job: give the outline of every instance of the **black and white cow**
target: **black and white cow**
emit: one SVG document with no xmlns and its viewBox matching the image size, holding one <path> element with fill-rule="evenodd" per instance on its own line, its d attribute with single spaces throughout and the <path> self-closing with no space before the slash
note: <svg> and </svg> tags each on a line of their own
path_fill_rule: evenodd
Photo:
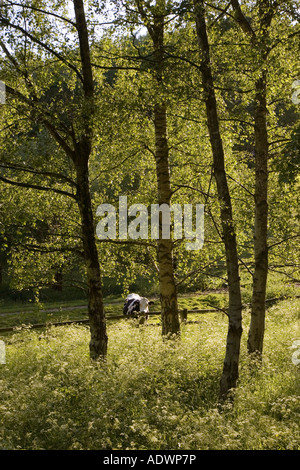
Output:
<svg viewBox="0 0 300 470">
<path fill-rule="evenodd" d="M 125 301 L 123 309 L 123 314 L 126 315 L 133 315 L 135 314 L 137 318 L 141 315 L 145 317 L 145 320 L 148 320 L 149 306 L 155 302 L 151 301 L 144 297 L 141 297 L 137 294 L 132 293 L 128 295 Z"/>
</svg>

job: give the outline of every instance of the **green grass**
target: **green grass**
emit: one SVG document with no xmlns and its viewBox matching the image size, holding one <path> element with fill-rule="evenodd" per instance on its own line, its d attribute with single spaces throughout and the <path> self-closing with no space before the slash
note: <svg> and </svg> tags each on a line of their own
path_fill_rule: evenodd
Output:
<svg viewBox="0 0 300 470">
<path fill-rule="evenodd" d="M 46 323 L 52 323 L 64 321 L 74 321 L 87 318 L 87 302 L 82 300 L 80 301 L 50 302 L 38 304 L 8 303 L 0 309 L 0 328 L 27 325 Z M 122 299 L 114 298 L 106 302 L 105 308 L 107 315 L 122 315 Z"/>
<path fill-rule="evenodd" d="M 74 321 L 87 318 L 87 313 L 86 302 L 77 302 L 73 302 L 55 303 L 23 305 L 22 304 L 12 305 L 10 304 L 1 309 L 0 322 L 0 328 L 38 324 L 54 323 L 64 321 Z M 222 294 L 190 295 L 179 297 L 178 304 L 180 309 L 187 309 L 190 311 L 201 309 L 210 309 L 213 307 L 221 308 L 226 306 L 227 302 L 227 293 Z M 108 318 L 112 315 L 122 315 L 123 300 L 118 298 L 106 300 L 105 305 L 105 311 Z M 160 307 L 159 300 L 156 300 L 150 311 L 159 311 Z M 158 316 L 151 317 L 151 322 L 158 322 Z M 189 314 L 189 319 L 195 319 L 195 316 Z M 49 309 L 55 309 L 55 311 L 46 312 Z M 82 305 L 82 309 L 76 307 Z M 13 312 L 19 312 L 16 314 Z"/>
<path fill-rule="evenodd" d="M 69 300 L 70 292 L 67 299 L 37 303 L 29 302 L 17 302 L 0 300 L 0 327 L 9 327 L 25 325 L 31 325 L 35 323 L 52 323 L 64 321 L 80 320 L 87 317 L 86 300 Z M 227 308 L 228 300 L 228 295 L 225 290 L 220 289 L 219 291 L 201 292 L 179 295 L 178 304 L 180 309 L 185 309 L 192 310 L 217 308 L 222 309 Z M 283 296 L 289 297 L 299 293 L 299 287 L 290 284 L 282 275 L 270 273 L 268 282 L 267 295 L 267 299 Z M 105 308 L 107 316 L 114 315 L 122 315 L 123 298 L 118 296 L 110 295 L 105 298 Z M 248 275 L 243 274 L 242 279 L 242 293 L 243 303 L 246 304 L 251 301 L 251 280 Z M 149 311 L 160 311 L 159 299 L 155 303 Z M 43 310 L 56 309 L 56 311 L 48 312 Z M 16 311 L 19 315 L 11 315 Z M 151 320 L 157 322 L 157 317 Z M 82 306 L 82 309 L 78 309 L 77 306 Z M 195 318 L 189 315 L 189 318 Z M 61 298 L 63 293 L 60 293 Z"/>
<path fill-rule="evenodd" d="M 39 303 L 27 302 L 17 302 L 11 301 L 1 302 L 0 313 L 22 312 L 23 313 L 30 312 L 34 311 L 35 313 L 44 309 L 60 308 L 74 306 L 82 305 L 82 306 L 86 305 L 86 300 L 66 300 L 64 301 L 53 301 L 44 303 L 44 302 Z"/>
<path fill-rule="evenodd" d="M 0 449 L 71 449 L 148 449 L 152 450 L 241 449 L 300 449 L 300 399 L 299 395 L 300 369 L 291 360 L 293 340 L 300 339 L 300 300 L 293 299 L 280 302 L 268 309 L 263 364 L 255 371 L 249 365 L 246 350 L 247 332 L 250 314 L 245 310 L 240 365 L 240 377 L 234 404 L 221 410 L 217 406 L 218 391 L 224 356 L 227 330 L 227 318 L 217 313 L 198 315 L 198 322 L 182 325 L 182 337 L 180 341 L 162 341 L 160 326 L 151 324 L 138 329 L 132 321 L 121 320 L 108 323 L 109 349 L 106 363 L 92 364 L 89 358 L 89 329 L 85 326 L 74 325 L 36 330 L 25 329 L 2 338 L 6 344 L 6 364 L 1 365 L 0 392 L 1 396 L 0 413 Z M 189 302 L 196 302 L 198 296 Z"/>
<path fill-rule="evenodd" d="M 64 302 L 52 302 L 37 304 L 9 303 L 2 307 L 0 313 L 0 327 L 7 327 L 45 323 L 53 323 L 63 321 L 78 320 L 87 318 L 87 313 L 86 302 L 82 301 L 68 301 Z M 212 305 L 221 307 L 226 304 L 227 298 L 227 294 L 208 294 L 206 295 L 191 295 L 180 297 L 178 302 L 180 310 L 186 308 L 190 311 L 196 309 L 204 309 L 211 308 Z M 123 299 L 117 297 L 105 299 L 105 309 L 107 317 L 111 315 L 122 315 Z M 159 300 L 156 300 L 150 311 L 159 311 L 160 307 Z M 157 321 L 157 317 L 152 317 L 152 322 Z M 47 312 L 50 309 L 55 309 L 55 311 Z M 82 305 L 82 309 L 76 307 Z M 12 313 L 19 312 L 16 314 Z"/>
</svg>

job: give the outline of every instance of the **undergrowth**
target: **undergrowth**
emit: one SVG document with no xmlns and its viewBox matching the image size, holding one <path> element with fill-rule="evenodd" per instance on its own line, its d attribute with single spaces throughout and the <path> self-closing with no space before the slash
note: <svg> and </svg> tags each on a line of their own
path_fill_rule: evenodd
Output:
<svg viewBox="0 0 300 470">
<path fill-rule="evenodd" d="M 90 450 L 95 449 L 143 450 L 264 449 L 300 449 L 300 426 L 299 367 L 291 362 L 293 340 L 300 339 L 300 300 L 282 301 L 268 310 L 263 361 L 259 367 L 250 366 L 246 350 L 246 341 L 249 313 L 245 312 L 240 365 L 240 377 L 233 404 L 219 408 L 218 403 L 218 391 L 226 344 L 227 318 L 217 313 L 200 316 L 198 322 L 181 325 L 181 340 L 163 341 L 159 325 L 150 325 L 137 328 L 131 321 L 122 320 L 109 325 L 109 354 L 105 363 L 91 363 L 88 349 L 89 331 L 86 326 L 51 327 L 43 331 L 25 329 L 4 338 L 6 345 L 6 364 L 0 365 L 1 378 L 0 383 L 0 449 Z"/>
</svg>

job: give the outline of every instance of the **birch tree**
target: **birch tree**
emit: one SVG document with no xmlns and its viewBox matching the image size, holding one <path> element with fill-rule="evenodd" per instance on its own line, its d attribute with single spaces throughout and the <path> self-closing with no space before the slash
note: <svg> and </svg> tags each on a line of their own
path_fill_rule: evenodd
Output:
<svg viewBox="0 0 300 470">
<path fill-rule="evenodd" d="M 154 154 L 156 166 L 157 190 L 157 201 L 159 206 L 164 205 L 171 206 L 171 198 L 172 192 L 171 188 L 169 154 L 168 133 L 167 104 L 164 88 L 165 66 L 166 57 L 165 52 L 165 28 L 170 12 L 170 7 L 165 0 L 158 0 L 152 4 L 139 0 L 135 0 L 124 4 L 133 22 L 138 23 L 138 19 L 146 28 L 151 39 L 152 51 L 145 63 L 152 72 L 152 86 L 156 93 L 153 102 L 150 112 L 153 113 L 155 148 Z M 173 252 L 173 243 L 171 238 L 162 238 L 162 220 L 160 216 L 159 238 L 157 244 L 157 256 L 160 293 L 162 328 L 162 336 L 177 335 L 180 331 L 176 285 L 174 275 Z"/>
<path fill-rule="evenodd" d="M 256 17 L 254 12 L 251 18 L 247 17 L 239 1 L 233 0 L 231 2 L 236 20 L 244 34 L 249 38 L 250 44 L 255 62 L 254 77 L 255 94 L 253 99 L 254 109 L 253 115 L 254 127 L 255 188 L 254 199 L 255 220 L 254 225 L 254 265 L 251 310 L 251 321 L 248 336 L 248 353 L 262 355 L 265 326 L 266 304 L 266 292 L 268 275 L 269 253 L 268 241 L 269 215 L 269 193 L 268 189 L 270 152 L 269 147 L 268 102 L 268 91 L 271 79 L 269 71 L 270 55 L 281 41 L 273 37 L 271 25 L 275 18 L 280 12 L 280 7 L 286 3 L 290 3 L 289 7 L 293 9 L 293 2 L 259 0 L 255 3 Z M 295 30 L 291 33 L 291 37 L 300 33 Z"/>
<path fill-rule="evenodd" d="M 25 2 L 21 5 L 10 2 L 0 10 L 0 22 L 3 32 L 0 43 L 6 67 L 6 89 L 8 96 L 8 105 L 17 106 L 18 116 L 40 124 L 47 130 L 65 156 L 66 168 L 71 163 L 74 173 L 74 178 L 54 172 L 50 169 L 39 171 L 36 167 L 35 172 L 51 179 L 52 185 L 48 186 L 25 182 L 15 178 L 11 179 L 1 174 L 0 181 L 20 187 L 35 189 L 41 191 L 53 191 L 71 198 L 76 201 L 80 217 L 82 244 L 85 262 L 88 290 L 88 309 L 91 335 L 90 344 L 90 355 L 92 359 L 105 358 L 107 351 L 107 334 L 101 282 L 101 273 L 96 243 L 89 177 L 89 160 L 93 150 L 95 99 L 95 85 L 91 61 L 89 38 L 83 0 L 73 0 L 74 21 L 64 16 L 60 9 L 60 4 L 42 8 L 38 7 L 35 2 Z M 46 95 L 47 81 L 51 80 L 51 61 L 58 64 L 62 74 L 59 81 L 63 81 L 63 73 L 73 77 L 80 92 L 77 97 L 70 96 L 76 107 L 68 114 L 69 103 L 65 103 L 65 113 L 60 113 L 49 105 L 49 110 L 45 105 L 49 100 Z M 69 39 L 68 34 L 74 38 L 76 45 L 73 50 L 62 46 L 61 33 L 53 29 L 54 20 L 59 21 L 67 31 L 67 42 Z M 69 186 L 69 190 L 59 189 L 56 183 L 62 181 Z"/>
<path fill-rule="evenodd" d="M 213 76 L 212 71 L 210 53 L 210 49 L 207 32 L 204 1 L 196 0 L 194 2 L 197 37 L 201 56 L 201 63 L 202 83 L 207 117 L 207 121 L 213 157 L 213 171 L 216 182 L 220 207 L 222 231 L 226 255 L 226 265 L 228 280 L 229 295 L 228 318 L 229 323 L 228 328 L 226 351 L 222 376 L 220 386 L 220 397 L 222 400 L 228 398 L 229 390 L 236 387 L 239 373 L 238 370 L 239 366 L 240 344 L 242 332 L 242 307 L 240 283 L 238 257 L 236 236 L 233 219 L 231 198 L 228 185 L 225 164 L 225 158 L 222 138 L 220 133 L 218 113 Z"/>
</svg>

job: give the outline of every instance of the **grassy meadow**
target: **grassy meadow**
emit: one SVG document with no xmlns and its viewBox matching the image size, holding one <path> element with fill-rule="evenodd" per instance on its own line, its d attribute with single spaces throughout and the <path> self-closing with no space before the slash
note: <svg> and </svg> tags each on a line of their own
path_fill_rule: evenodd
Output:
<svg viewBox="0 0 300 470">
<path fill-rule="evenodd" d="M 0 364 L 0 449 L 51 450 L 205 450 L 288 450 L 300 450 L 300 366 L 291 362 L 293 341 L 300 339 L 300 300 L 294 297 L 270 305 L 268 309 L 263 362 L 259 368 L 250 367 L 246 351 L 249 311 L 245 308 L 240 366 L 240 378 L 233 405 L 218 407 L 218 391 L 224 356 L 227 330 L 227 317 L 220 312 L 201 314 L 189 314 L 187 323 L 181 325 L 181 340 L 163 342 L 158 318 L 150 317 L 148 325 L 137 327 L 133 320 L 108 321 L 109 351 L 106 363 L 91 363 L 89 356 L 89 331 L 87 325 L 50 326 L 39 331 L 25 327 L 0 337 L 6 343 L 6 364 Z M 197 296 L 181 296 L 181 308 L 201 308 L 206 303 L 211 305 L 214 299 Z M 119 312 L 120 304 L 111 304 L 111 313 Z M 221 296 L 218 303 L 221 308 L 225 299 Z"/>
</svg>

